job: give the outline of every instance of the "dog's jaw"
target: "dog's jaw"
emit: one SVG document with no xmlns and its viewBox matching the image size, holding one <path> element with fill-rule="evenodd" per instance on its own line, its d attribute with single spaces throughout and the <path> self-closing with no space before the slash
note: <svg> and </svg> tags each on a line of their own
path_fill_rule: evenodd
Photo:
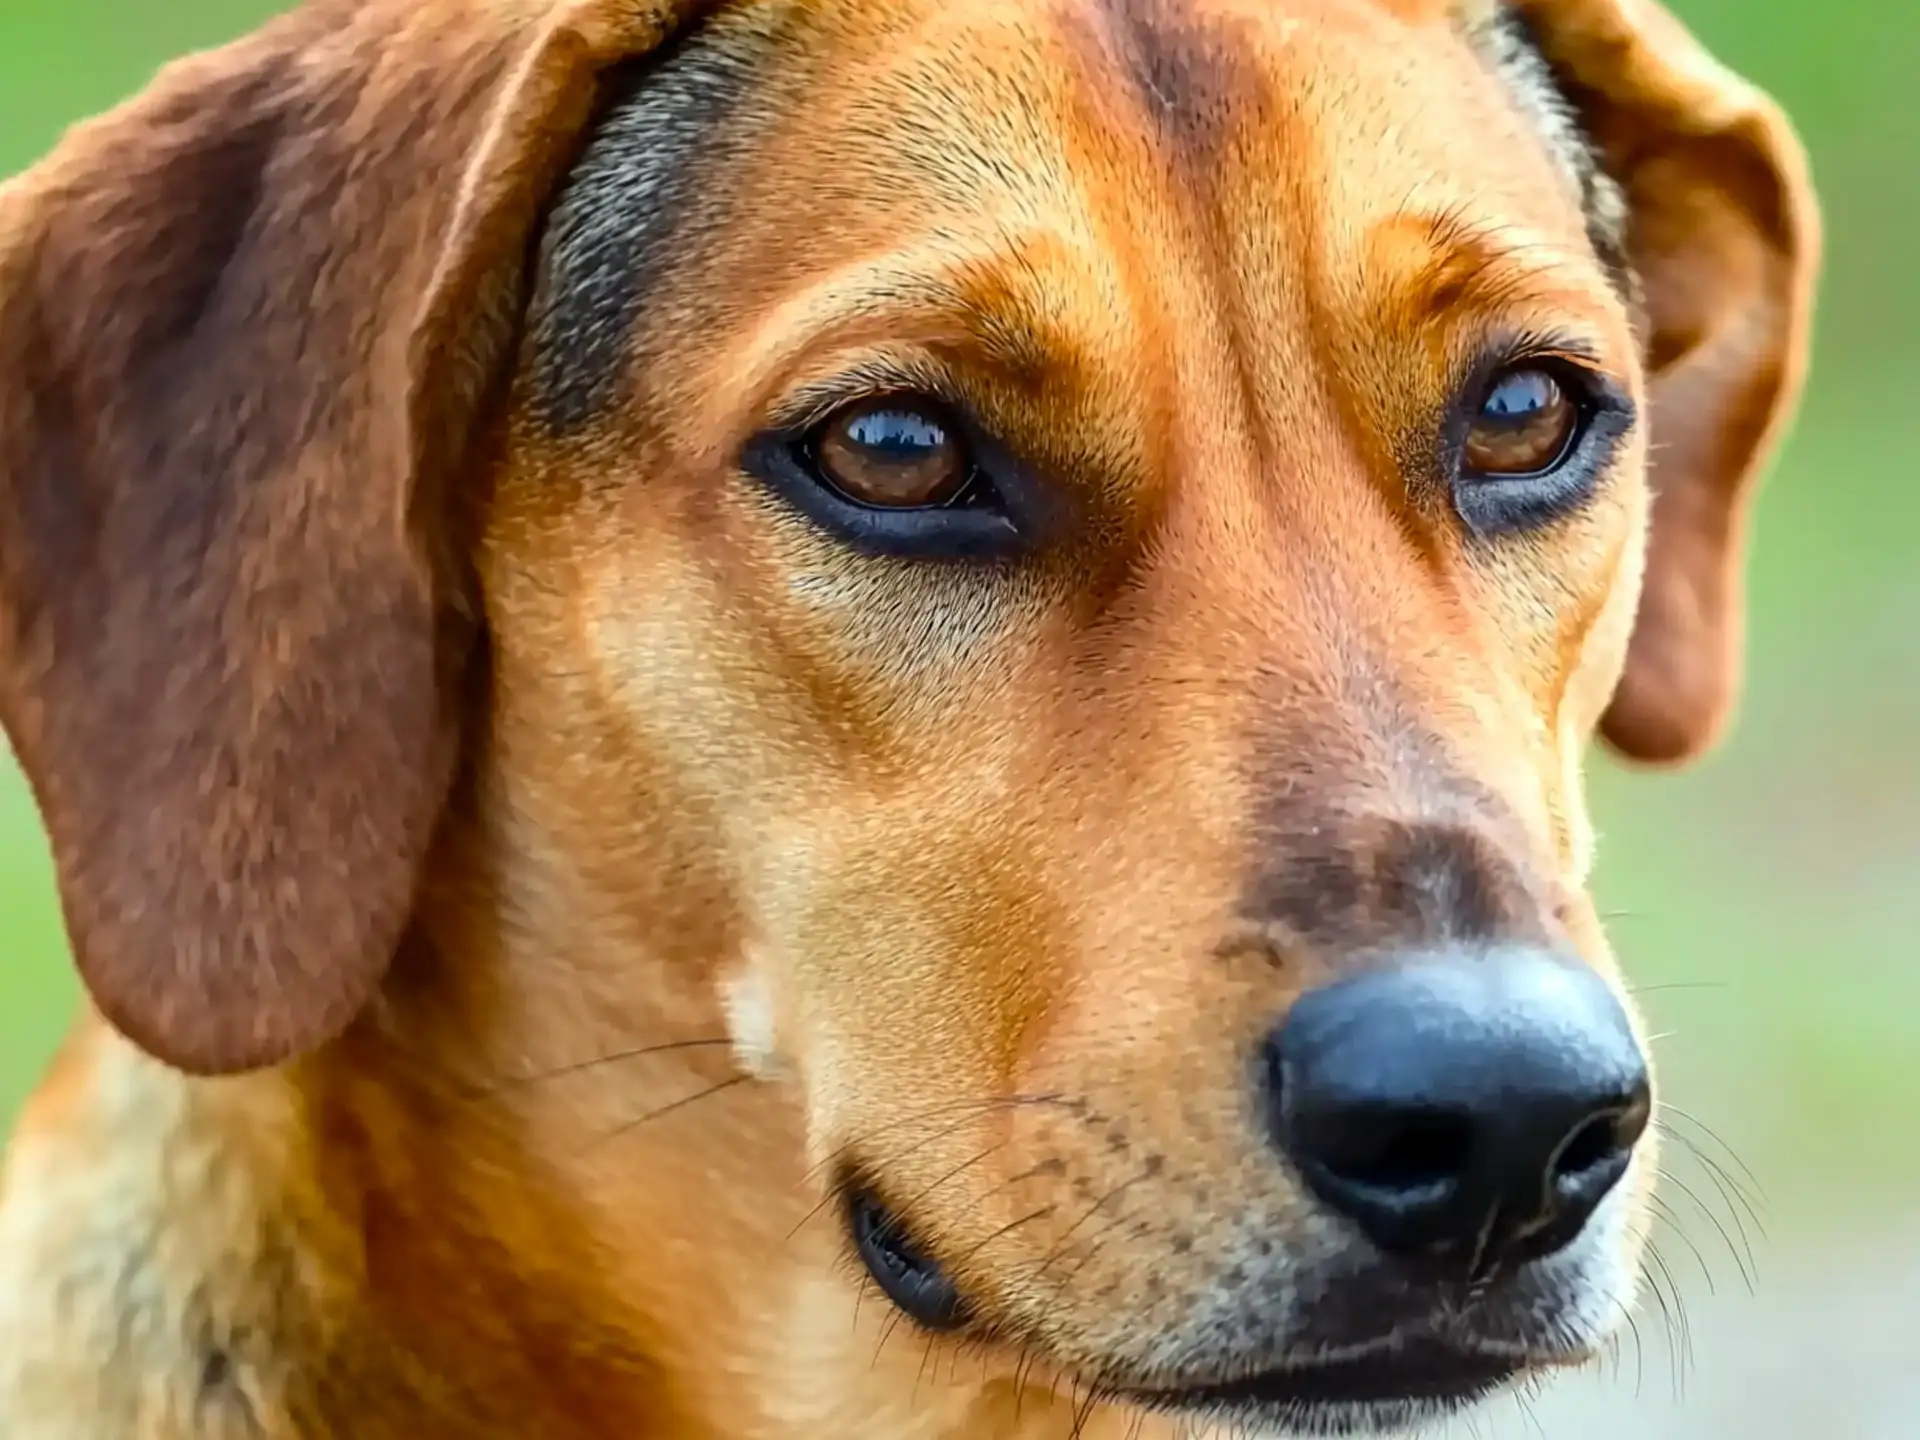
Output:
<svg viewBox="0 0 1920 1440">
<path fill-rule="evenodd" d="M 443 1322 L 469 1321 L 495 1361 L 449 1382 L 389 1308 L 354 1219 L 409 1219 L 377 1181 L 349 1197 L 339 1159 L 313 1148 L 307 1119 L 331 1111 L 335 1134 L 392 1123 L 391 1095 L 340 1055 L 292 1070 L 219 1081 L 192 1080 L 155 1063 L 89 1016 L 81 1023 L 20 1124 L 0 1192 L 0 1327 L 17 1340 L 0 1355 L 0 1414 L 22 1438 L 140 1436 L 144 1440 L 251 1440 L 334 1433 L 383 1440 L 450 1434 L 587 1440 L 604 1434 L 608 1409 L 586 1407 L 532 1357 L 594 1340 L 594 1323 L 566 1331 L 567 1293 L 536 1295 L 511 1317 L 441 1314 Z M 741 1256 L 756 1276 L 755 1299 L 719 1327 L 682 1326 L 682 1343 L 725 1345 L 687 1373 L 712 1377 L 706 1393 L 660 1393 L 631 1432 L 693 1440 L 778 1440 L 829 1433 L 850 1440 L 955 1440 L 972 1437 L 1172 1440 L 1194 1432 L 1123 1410 L 1083 1412 L 1068 1380 L 1017 1387 L 967 1355 L 928 1356 L 807 1234 L 786 1242 L 793 1218 L 783 1213 L 742 1245 L 728 1206 L 684 1211 L 682 1243 Z M 447 1214 L 416 1230 L 384 1236 L 383 1249 L 465 1255 L 475 1268 L 488 1265 L 485 1237 L 448 1233 L 459 1218 Z M 697 1167 L 701 1121 L 636 1162 Z M 424 1131 L 385 1135 L 375 1167 L 434 1146 Z M 674 1311 L 712 1310 L 713 1296 L 659 1295 L 649 1307 L 665 1329 Z M 627 1355 L 633 1392 L 651 1388 L 638 1373 L 650 1357 Z M 747 1105 L 781 1109 L 768 1093 Z M 481 1230 L 502 1233 L 496 1215 Z"/>
</svg>

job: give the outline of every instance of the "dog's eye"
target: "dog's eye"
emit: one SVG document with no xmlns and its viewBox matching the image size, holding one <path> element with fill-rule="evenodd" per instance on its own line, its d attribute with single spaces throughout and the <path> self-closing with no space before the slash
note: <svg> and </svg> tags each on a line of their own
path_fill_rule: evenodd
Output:
<svg viewBox="0 0 1920 1440">
<path fill-rule="evenodd" d="M 1557 355 L 1488 362 L 1486 369 L 1458 395 L 1448 414 L 1449 487 L 1457 515 L 1476 533 L 1489 537 L 1544 524 L 1579 507 L 1605 475 L 1621 440 L 1636 422 L 1632 396 L 1589 355 L 1585 362 Z M 1585 353 L 1572 342 L 1560 341 L 1555 347 Z"/>
<path fill-rule="evenodd" d="M 821 477 L 843 496 L 859 504 L 882 509 L 923 509 L 949 505 L 962 498 L 974 473 L 970 460 L 953 427 L 938 410 L 921 402 L 884 401 L 859 404 L 833 415 L 815 433 L 808 448 Z"/>
<path fill-rule="evenodd" d="M 946 403 L 914 392 L 898 391 L 848 402 L 808 428 L 772 428 L 751 438 L 741 456 L 742 467 L 813 523 L 860 550 L 874 554 L 947 560 L 1008 558 L 1026 549 L 1045 514 L 1034 486 L 993 437 Z"/>
<path fill-rule="evenodd" d="M 1464 478 L 1511 479 L 1538 476 L 1557 467 L 1573 449 L 1582 425 L 1581 407 L 1556 375 L 1540 365 L 1512 367 L 1496 374 L 1468 423 L 1462 451 Z"/>
</svg>

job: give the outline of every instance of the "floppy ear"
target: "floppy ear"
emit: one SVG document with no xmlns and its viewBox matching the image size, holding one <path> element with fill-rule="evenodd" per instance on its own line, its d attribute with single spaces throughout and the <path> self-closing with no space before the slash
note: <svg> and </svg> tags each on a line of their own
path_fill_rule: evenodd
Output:
<svg viewBox="0 0 1920 1440">
<path fill-rule="evenodd" d="M 1744 635 L 1742 565 L 1747 512 L 1757 480 L 1799 395 L 1806 363 L 1819 247 L 1818 218 L 1802 146 L 1772 100 L 1721 66 L 1655 0 L 1513 0 L 1600 151 L 1601 164 L 1625 193 L 1629 258 L 1642 292 L 1650 401 L 1650 472 L 1655 498 L 1644 588 L 1623 679 L 1601 723 L 1605 739 L 1630 759 L 1669 762 L 1691 758 L 1715 741 L 1738 689 Z"/>
<path fill-rule="evenodd" d="M 597 72 L 662 42 L 696 0 L 318 0 L 232 46 L 176 64 L 122 109 L 73 130 L 47 161 L 0 189 L 0 714 L 34 789 L 52 844 L 69 934 L 92 1001 L 133 1042 L 180 1069 L 211 1074 L 273 1064 L 335 1036 L 373 996 L 396 946 L 457 760 L 459 721 L 453 686 L 470 648 L 448 508 L 515 335 L 532 231 L 595 105 Z"/>
</svg>

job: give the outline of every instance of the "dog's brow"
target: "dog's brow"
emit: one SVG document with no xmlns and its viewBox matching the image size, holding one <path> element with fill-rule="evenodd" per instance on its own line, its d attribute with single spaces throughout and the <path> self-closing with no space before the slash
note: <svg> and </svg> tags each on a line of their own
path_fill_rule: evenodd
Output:
<svg viewBox="0 0 1920 1440">
<path fill-rule="evenodd" d="M 547 229 L 540 287 L 529 310 L 534 395 L 548 423 L 563 431 L 577 429 L 606 407 L 628 362 L 635 317 L 698 231 L 704 191 L 701 180 L 750 145 L 754 119 L 738 101 L 760 70 L 762 37 L 694 35 L 672 54 L 610 84 L 605 116 L 553 208 Z"/>
<path fill-rule="evenodd" d="M 1527 119 L 1577 197 L 1586 223 L 1588 241 L 1616 291 L 1631 304 L 1635 289 L 1626 243 L 1626 202 L 1619 186 L 1602 166 L 1600 154 L 1545 51 L 1522 14 L 1501 0 L 1471 0 L 1458 11 L 1463 33 Z"/>
<path fill-rule="evenodd" d="M 1017 237 L 1004 237 L 990 244 L 957 251 L 949 244 L 923 249 L 910 245 L 889 255 L 846 268 L 794 296 L 770 315 L 726 368 L 728 376 L 712 397 L 717 410 L 802 409 L 836 389 L 884 372 L 906 381 L 925 366 L 899 357 L 937 355 L 1019 382 L 1075 375 L 1087 368 L 1092 347 L 1061 320 L 1072 308 L 1050 304 L 1049 266 L 1033 258 L 1048 247 L 1044 237 L 1028 247 Z"/>
<path fill-rule="evenodd" d="M 1478 218 L 1460 207 L 1435 212 L 1401 211 L 1375 227 L 1369 252 L 1377 269 L 1407 287 L 1411 299 L 1427 315 L 1470 313 L 1496 315 L 1534 302 L 1549 301 L 1558 309 L 1583 310 L 1605 304 L 1610 296 L 1595 283 L 1593 257 L 1579 246 L 1528 229 Z"/>
</svg>

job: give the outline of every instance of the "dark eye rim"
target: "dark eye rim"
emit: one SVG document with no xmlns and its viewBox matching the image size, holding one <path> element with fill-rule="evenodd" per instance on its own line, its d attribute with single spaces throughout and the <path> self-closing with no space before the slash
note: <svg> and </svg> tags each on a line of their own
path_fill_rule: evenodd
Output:
<svg viewBox="0 0 1920 1440">
<path fill-rule="evenodd" d="M 1473 533 L 1488 538 L 1537 529 L 1577 510 L 1590 500 L 1609 470 L 1620 443 L 1636 422 L 1635 405 L 1626 391 L 1599 368 L 1599 360 L 1580 345 L 1561 341 L 1528 343 L 1521 340 L 1485 351 L 1459 386 L 1445 417 L 1442 448 L 1443 468 L 1456 513 Z M 1551 463 L 1531 472 L 1515 474 L 1476 473 L 1465 461 L 1466 442 L 1474 420 L 1494 384 L 1506 374 L 1533 369 L 1544 371 L 1557 383 L 1575 410 L 1575 421 L 1566 442 Z"/>
<path fill-rule="evenodd" d="M 882 390 L 849 395 L 798 420 L 774 425 L 750 438 L 741 454 L 741 467 L 818 528 L 866 554 L 896 558 L 959 561 L 1005 560 L 1031 546 L 1041 509 L 1038 486 L 962 407 L 936 395 L 906 390 Z M 950 500 L 919 506 L 873 506 L 846 493 L 821 471 L 813 450 L 820 430 L 852 409 L 889 406 L 928 410 L 950 426 L 971 465 L 972 474 Z"/>
</svg>

